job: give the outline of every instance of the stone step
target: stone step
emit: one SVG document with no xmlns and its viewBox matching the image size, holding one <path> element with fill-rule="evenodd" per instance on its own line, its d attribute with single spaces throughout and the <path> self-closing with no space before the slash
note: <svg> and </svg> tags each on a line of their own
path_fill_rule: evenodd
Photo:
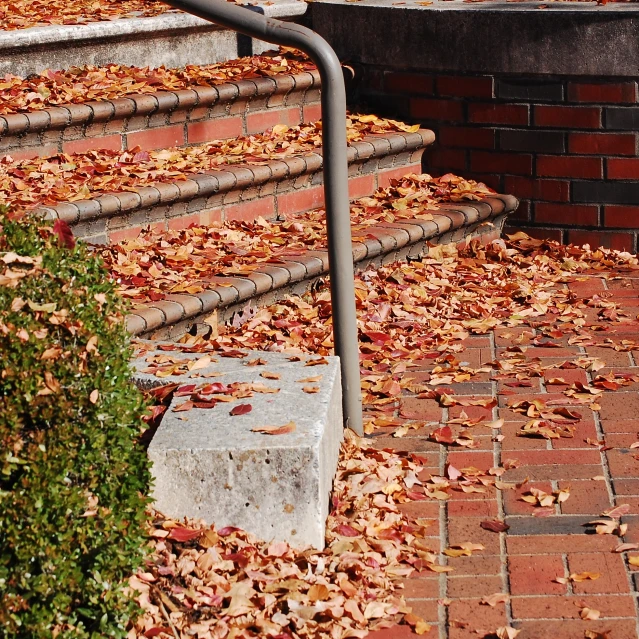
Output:
<svg viewBox="0 0 639 639">
<path fill-rule="evenodd" d="M 121 192 L 98 195 L 92 198 L 37 208 L 37 212 L 51 219 L 60 219 L 71 225 L 76 236 L 97 244 L 112 243 L 135 237 L 147 226 L 157 229 L 181 229 L 193 224 L 207 225 L 232 220 L 252 221 L 260 217 L 267 219 L 300 213 L 324 205 L 321 148 L 318 152 L 287 156 L 261 164 L 241 165 L 236 164 L 220 165 L 219 170 L 192 175 L 186 180 L 148 185 Z M 375 134 L 351 143 L 348 148 L 350 197 L 357 198 L 374 193 L 377 188 L 387 186 L 391 180 L 421 169 L 421 156 L 425 147 L 435 140 L 430 130 L 421 130 L 413 133 Z"/>
<path fill-rule="evenodd" d="M 219 139 L 226 139 L 263 132 L 278 124 L 293 126 L 318 120 L 321 116 L 320 103 L 320 80 L 318 71 L 311 69 L 305 72 L 225 82 L 212 86 L 193 85 L 183 89 L 126 95 L 122 97 L 53 106 L 43 109 L 0 115 L 0 155 L 10 155 L 16 161 L 37 157 L 47 157 L 61 152 L 76 153 L 102 149 L 118 151 L 139 147 L 141 151 L 159 149 L 171 146 L 187 147 Z"/>
<path fill-rule="evenodd" d="M 250 307 L 267 305 L 287 295 L 304 293 L 329 274 L 328 252 L 324 250 L 314 250 L 287 258 L 278 258 L 276 263 L 263 262 L 247 276 L 209 278 L 206 290 L 192 294 L 168 294 L 163 300 L 137 305 L 127 317 L 127 328 L 131 334 L 155 339 L 176 339 L 188 332 L 210 332 L 211 325 L 230 320 L 234 314 Z M 461 203 L 441 203 L 437 211 L 431 211 L 433 219 L 397 219 L 393 222 L 378 223 L 354 230 L 353 257 L 356 270 L 407 259 L 417 259 L 427 254 L 431 245 L 454 243 L 460 245 L 475 239 L 487 243 L 499 237 L 507 216 L 516 210 L 518 202 L 513 196 L 496 194 L 477 201 L 465 201 Z"/>
<path fill-rule="evenodd" d="M 344 430 L 339 358 L 303 356 L 292 362 L 290 354 L 249 351 L 226 358 L 217 354 L 181 352 L 179 344 L 165 345 L 161 351 L 156 343 L 142 343 L 133 364 L 136 381 L 143 389 L 166 384 L 194 385 L 195 393 L 213 382 L 209 394 L 230 396 L 234 383 L 242 398 L 217 403 L 211 407 L 173 411 L 188 400 L 188 396 L 174 397 L 150 443 L 148 452 L 152 465 L 154 506 L 165 515 L 179 520 L 184 517 L 202 519 L 217 527 L 234 526 L 247 530 L 263 540 L 285 541 L 297 547 L 310 545 L 322 550 L 331 489 Z M 160 367 L 185 365 L 205 358 L 202 367 L 192 371 L 157 378 L 151 371 Z M 287 426 L 291 432 L 273 435 L 255 432 L 257 428 Z M 251 406 L 249 413 L 233 416 L 230 410 L 241 404 Z M 322 377 L 311 384 L 299 381 L 311 377 Z M 302 390 L 308 386 L 315 387 L 311 393 Z M 308 366 L 308 360 L 315 360 L 318 365 Z M 269 380 L 261 375 L 266 370 L 270 375 Z"/>
<path fill-rule="evenodd" d="M 185 66 L 189 64 L 210 64 L 272 49 L 273 45 L 243 36 L 191 15 L 176 11 L 170 11 L 153 17 L 124 17 L 108 21 L 79 24 L 52 25 L 0 32 L 0 74 L 11 73 L 24 76 L 40 72 L 46 68 L 63 69 L 86 64 L 104 65 L 109 63 L 157 67 L 163 65 L 171 67 Z M 250 10 L 281 19 L 294 20 L 302 18 L 307 9 L 307 3 L 301 0 L 268 0 L 263 2 L 251 2 Z"/>
</svg>

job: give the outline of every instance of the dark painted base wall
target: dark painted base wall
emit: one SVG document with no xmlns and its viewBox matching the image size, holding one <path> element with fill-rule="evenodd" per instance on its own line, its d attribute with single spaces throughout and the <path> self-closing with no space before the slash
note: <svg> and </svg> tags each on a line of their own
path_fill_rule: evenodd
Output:
<svg viewBox="0 0 639 639">
<path fill-rule="evenodd" d="M 310 6 L 313 27 L 335 47 L 339 57 L 360 68 L 359 99 L 379 111 L 424 124 L 435 131 L 438 141 L 424 156 L 424 169 L 436 175 L 449 171 L 481 179 L 498 190 L 523 199 L 515 223 L 532 234 L 559 240 L 636 251 L 639 232 L 639 98 L 639 3 L 610 3 L 601 6 L 590 3 L 481 2 L 477 3 L 431 1 L 424 6 L 385 0 L 315 0 Z"/>
<path fill-rule="evenodd" d="M 517 214 L 510 218 L 511 230 L 516 226 L 534 236 L 581 244 L 585 243 L 636 252 L 639 229 L 639 109 L 637 79 L 591 78 L 564 76 L 545 78 L 517 75 L 459 75 L 389 71 L 379 67 L 366 67 L 360 91 L 362 101 L 379 110 L 422 123 L 435 131 L 438 142 L 424 155 L 424 170 L 436 175 L 450 171 L 480 180 L 499 191 L 513 194 L 522 200 Z"/>
</svg>

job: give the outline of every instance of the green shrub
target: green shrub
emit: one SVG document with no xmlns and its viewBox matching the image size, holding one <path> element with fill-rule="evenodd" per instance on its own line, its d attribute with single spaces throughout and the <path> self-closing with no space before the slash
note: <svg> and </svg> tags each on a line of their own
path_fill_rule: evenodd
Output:
<svg viewBox="0 0 639 639">
<path fill-rule="evenodd" d="M 123 591 L 127 577 L 143 562 L 146 552 L 144 525 L 149 479 L 147 456 L 138 442 L 146 404 L 130 380 L 128 340 L 123 321 L 123 306 L 99 260 L 74 240 L 65 223 L 52 224 L 26 217 L 16 220 L 3 208 L 0 212 L 0 638 L 88 638 L 125 636 L 126 623 L 136 608 Z"/>
</svg>

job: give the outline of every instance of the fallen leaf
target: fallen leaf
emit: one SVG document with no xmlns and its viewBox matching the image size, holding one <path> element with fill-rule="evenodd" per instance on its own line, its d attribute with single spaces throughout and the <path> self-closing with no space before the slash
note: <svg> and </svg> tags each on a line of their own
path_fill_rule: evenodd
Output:
<svg viewBox="0 0 639 639">
<path fill-rule="evenodd" d="M 584 620 L 598 620 L 601 614 L 600 610 L 593 609 L 586 607 L 580 608 L 580 618 Z"/>
<path fill-rule="evenodd" d="M 485 520 L 480 523 L 481 528 L 494 532 L 498 533 L 507 531 L 511 527 L 503 521 L 497 520 Z"/>
<path fill-rule="evenodd" d="M 614 508 L 602 512 L 602 516 L 612 517 L 613 518 L 617 518 L 627 514 L 630 512 L 631 508 L 629 504 L 621 504 Z"/>
<path fill-rule="evenodd" d="M 252 432 L 260 433 L 270 435 L 278 435 L 291 433 L 296 430 L 296 426 L 295 422 L 291 421 L 286 424 L 281 426 L 267 426 L 255 428 L 251 429 Z"/>
<path fill-rule="evenodd" d="M 240 404 L 233 407 L 230 412 L 230 416 L 236 416 L 243 415 L 247 414 L 252 411 L 252 404 Z"/>
<path fill-rule="evenodd" d="M 488 605 L 494 607 L 500 603 L 507 603 L 510 599 L 509 595 L 504 593 L 495 593 L 495 594 L 488 596 L 483 597 L 480 602 L 481 604 Z"/>
<path fill-rule="evenodd" d="M 168 539 L 174 540 L 180 542 L 186 542 L 197 539 L 200 537 L 203 531 L 202 530 L 192 529 L 177 526 L 172 528 L 171 528 L 168 535 Z"/>
</svg>

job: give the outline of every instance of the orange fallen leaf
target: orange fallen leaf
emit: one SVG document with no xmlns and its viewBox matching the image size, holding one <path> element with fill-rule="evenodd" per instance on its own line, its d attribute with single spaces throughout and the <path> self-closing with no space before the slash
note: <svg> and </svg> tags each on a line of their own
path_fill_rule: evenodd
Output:
<svg viewBox="0 0 639 639">
<path fill-rule="evenodd" d="M 281 426 L 267 426 L 255 428 L 251 429 L 252 432 L 260 433 L 270 435 L 278 435 L 291 433 L 296 430 L 296 426 L 295 422 L 291 421 L 286 424 Z"/>
<path fill-rule="evenodd" d="M 483 597 L 480 602 L 481 604 L 488 605 L 494 607 L 500 603 L 507 603 L 510 598 L 508 594 L 502 593 L 495 593 L 495 594 L 488 596 Z"/>
</svg>

